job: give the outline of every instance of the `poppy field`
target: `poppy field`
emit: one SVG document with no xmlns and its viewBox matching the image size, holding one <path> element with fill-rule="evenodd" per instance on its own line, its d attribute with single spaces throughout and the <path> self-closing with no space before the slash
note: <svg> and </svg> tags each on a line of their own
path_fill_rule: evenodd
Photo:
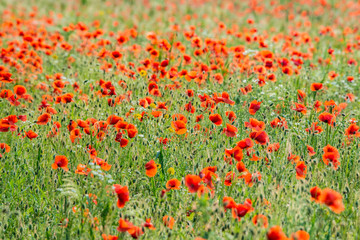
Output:
<svg viewBox="0 0 360 240">
<path fill-rule="evenodd" d="M 1 5 L 0 52 L 0 239 L 210 239 L 266 239 L 271 240 L 360 239 L 360 107 L 358 99 L 360 91 L 360 2 L 352 0 L 294 0 L 239 1 L 225 0 L 94 0 L 22 1 L 4 0 Z"/>
</svg>

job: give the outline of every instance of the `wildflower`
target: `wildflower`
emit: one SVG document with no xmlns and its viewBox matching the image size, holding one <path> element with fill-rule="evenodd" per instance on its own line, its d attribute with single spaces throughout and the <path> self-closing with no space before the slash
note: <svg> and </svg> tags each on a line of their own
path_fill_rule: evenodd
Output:
<svg viewBox="0 0 360 240">
<path fill-rule="evenodd" d="M 254 225 L 259 225 L 260 223 L 260 226 L 264 227 L 262 228 L 267 228 L 268 226 L 268 221 L 267 217 L 261 214 L 257 214 L 259 215 L 255 215 L 252 219 L 252 221 Z"/>
<path fill-rule="evenodd" d="M 178 135 L 181 135 L 186 133 L 187 131 L 186 127 L 186 123 L 180 120 L 176 120 L 178 121 L 172 121 L 171 124 L 172 127 Z"/>
<path fill-rule="evenodd" d="M 227 134 L 226 135 L 226 136 L 231 137 L 235 137 L 237 132 L 238 132 L 238 129 L 232 125 L 227 123 L 226 124 L 226 128 L 223 129 L 223 133 Z"/>
<path fill-rule="evenodd" d="M 166 188 L 169 190 L 179 190 L 180 188 L 181 182 L 179 180 L 175 179 L 170 179 L 166 184 Z"/>
<path fill-rule="evenodd" d="M 61 156 L 57 156 L 55 157 L 55 161 L 52 165 L 52 168 L 56 170 L 57 168 L 61 168 L 65 171 L 69 171 L 68 166 L 68 158 L 67 160 L 66 156 L 60 155 Z"/>
<path fill-rule="evenodd" d="M 245 127 L 248 128 L 252 129 L 252 131 L 257 131 L 257 132 L 265 129 L 265 123 L 262 121 L 256 120 L 258 119 L 251 118 L 250 117 L 249 122 L 244 122 Z"/>
<path fill-rule="evenodd" d="M 154 177 L 156 175 L 157 171 L 157 167 L 154 161 L 155 160 L 150 160 L 149 162 L 145 164 L 146 174 L 149 177 Z"/>
<path fill-rule="evenodd" d="M 51 115 L 47 113 L 45 113 L 40 116 L 38 118 L 36 123 L 39 125 L 46 125 L 49 121 L 50 123 L 51 117 Z"/>
<path fill-rule="evenodd" d="M 147 218 L 149 219 L 146 219 L 146 222 L 142 225 L 145 227 L 151 230 L 155 230 L 156 229 L 152 223 L 151 222 L 151 218 Z"/>
<path fill-rule="evenodd" d="M 324 153 L 322 157 L 323 162 L 327 165 L 329 165 L 330 161 L 332 163 L 334 170 L 337 170 L 338 166 L 340 166 L 340 163 L 338 159 L 339 159 L 340 155 L 337 149 L 334 147 L 330 145 L 328 145 L 323 148 Z"/>
<path fill-rule="evenodd" d="M 173 227 L 175 223 L 175 219 L 173 217 L 165 215 L 162 220 L 163 220 L 164 225 L 170 229 L 173 229 Z"/>
<path fill-rule="evenodd" d="M 169 175 L 174 175 L 175 171 L 174 168 L 170 167 L 167 171 L 167 173 L 171 174 Z"/>
<path fill-rule="evenodd" d="M 185 185 L 187 186 L 190 193 L 194 193 L 198 191 L 199 190 L 201 181 L 202 181 L 200 177 L 196 175 L 187 175 L 185 178 Z"/>
<path fill-rule="evenodd" d="M 222 124 L 222 119 L 220 115 L 218 114 L 213 114 L 209 115 L 209 117 L 210 121 L 214 123 L 214 124 L 218 126 Z"/>
<path fill-rule="evenodd" d="M 327 112 L 324 112 L 320 114 L 318 118 L 321 122 L 327 123 L 329 125 L 333 126 L 335 122 L 335 117 L 334 115 Z"/>
<path fill-rule="evenodd" d="M 300 230 L 292 234 L 290 240 L 309 240 L 310 238 L 309 232 L 308 234 L 306 231 Z"/>
<path fill-rule="evenodd" d="M 292 107 L 292 110 L 299 112 L 305 115 L 307 113 L 307 109 L 305 105 L 303 104 L 298 103 L 294 103 L 295 105 L 295 107 Z"/>
<path fill-rule="evenodd" d="M 252 140 L 250 139 L 252 138 L 246 138 L 242 140 L 240 140 L 237 144 L 237 146 L 242 149 L 247 149 L 253 147 L 254 144 Z"/>
<path fill-rule="evenodd" d="M 318 122 L 314 122 L 312 123 L 310 128 L 306 128 L 305 130 L 310 133 L 318 134 L 322 132 L 324 130 L 320 127 L 322 126 L 318 126 Z"/>
<path fill-rule="evenodd" d="M 243 152 L 241 148 L 237 146 L 233 147 L 235 148 L 229 149 L 225 149 L 225 155 L 233 158 L 237 161 L 241 161 L 243 158 Z"/>
<path fill-rule="evenodd" d="M 319 203 L 320 201 L 320 197 L 322 190 L 318 187 L 316 186 L 310 189 L 311 199 L 311 200 L 316 202 Z"/>
<path fill-rule="evenodd" d="M 223 199 L 223 205 L 226 212 L 227 209 L 231 209 L 235 207 L 236 207 L 236 203 L 232 197 L 230 197 L 224 196 Z"/>
<path fill-rule="evenodd" d="M 117 206 L 122 209 L 129 200 L 129 194 L 128 187 L 126 186 L 122 186 L 118 184 L 115 184 L 113 185 L 114 189 L 115 193 L 116 193 L 118 198 L 117 202 Z"/>
<path fill-rule="evenodd" d="M 326 188 L 321 191 L 321 193 L 319 199 L 320 202 L 326 205 L 334 212 L 338 214 L 342 212 L 345 208 L 343 203 L 341 194 L 331 189 L 327 188 Z"/>
<path fill-rule="evenodd" d="M 321 83 L 312 83 L 310 89 L 312 91 L 318 91 L 322 89 L 323 88 L 323 84 Z"/>
<path fill-rule="evenodd" d="M 306 166 L 304 161 L 299 161 L 297 164 L 295 170 L 296 168 L 296 178 L 299 179 L 305 179 L 305 176 L 307 172 L 307 166 Z"/>
<path fill-rule="evenodd" d="M 284 232 L 282 230 L 280 226 L 275 226 L 271 227 L 267 234 L 267 239 L 270 240 L 286 240 L 288 239 Z"/>
<path fill-rule="evenodd" d="M 262 102 L 258 102 L 257 100 L 253 100 L 250 104 L 249 108 L 249 112 L 251 115 L 255 115 L 255 114 L 260 108 L 260 106 Z"/>
<path fill-rule="evenodd" d="M 26 132 L 25 131 L 26 137 L 27 137 L 31 140 L 39 136 L 37 135 L 39 134 L 37 134 L 31 130 L 30 130 Z"/>
<path fill-rule="evenodd" d="M 307 145 L 307 148 L 309 156 L 313 156 L 317 153 L 315 151 L 314 153 L 314 148 L 309 145 Z"/>
<path fill-rule="evenodd" d="M 255 143 L 263 145 L 267 144 L 269 142 L 269 138 L 266 132 L 264 131 L 260 131 L 258 132 L 254 132 L 250 133 L 250 138 L 256 141 L 255 142 Z"/>
</svg>

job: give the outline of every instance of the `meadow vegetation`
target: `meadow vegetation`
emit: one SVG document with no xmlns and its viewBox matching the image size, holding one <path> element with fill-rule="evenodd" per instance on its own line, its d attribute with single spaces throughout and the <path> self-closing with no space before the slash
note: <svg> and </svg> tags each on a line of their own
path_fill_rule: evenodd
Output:
<svg viewBox="0 0 360 240">
<path fill-rule="evenodd" d="M 360 1 L 296 0 L 239 1 L 181 0 L 152 1 L 148 0 L 94 0 L 22 1 L 4 0 L 0 6 L 0 228 L 0 239 L 220 239 L 267 239 L 271 240 L 344 239 L 358 239 L 360 235 L 359 203 L 360 199 L 359 106 L 360 78 Z"/>
</svg>

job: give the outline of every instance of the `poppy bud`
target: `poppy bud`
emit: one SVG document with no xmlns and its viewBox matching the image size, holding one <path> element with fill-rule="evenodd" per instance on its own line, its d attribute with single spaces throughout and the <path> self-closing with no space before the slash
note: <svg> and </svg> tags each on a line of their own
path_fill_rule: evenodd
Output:
<svg viewBox="0 0 360 240">
<path fill-rule="evenodd" d="M 166 192 L 166 190 L 164 188 L 161 192 L 161 198 L 163 198 L 165 196 Z"/>
</svg>

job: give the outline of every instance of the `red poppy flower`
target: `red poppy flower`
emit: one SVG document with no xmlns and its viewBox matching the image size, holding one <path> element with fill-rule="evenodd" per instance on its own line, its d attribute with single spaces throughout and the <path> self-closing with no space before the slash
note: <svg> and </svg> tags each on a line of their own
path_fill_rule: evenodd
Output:
<svg viewBox="0 0 360 240">
<path fill-rule="evenodd" d="M 236 203 L 232 197 L 230 197 L 224 196 L 223 199 L 223 205 L 226 212 L 226 209 L 231 209 L 235 207 L 236 207 Z"/>
<path fill-rule="evenodd" d="M 149 217 L 147 220 L 146 218 L 146 222 L 142 225 L 145 227 L 151 230 L 155 230 L 156 229 L 152 223 L 151 224 L 151 220 Z"/>
<path fill-rule="evenodd" d="M 3 149 L 1 150 L 6 152 L 6 153 L 10 152 L 10 148 L 11 150 L 10 146 L 5 143 L 0 143 L 0 149 Z"/>
<path fill-rule="evenodd" d="M 185 185 L 187 186 L 190 193 L 194 193 L 197 192 L 201 185 L 200 184 L 202 180 L 199 176 L 195 175 L 187 175 L 185 178 Z"/>
<path fill-rule="evenodd" d="M 298 93 L 297 96 L 298 101 L 303 102 L 306 96 L 306 93 L 305 92 L 301 90 L 297 90 Z"/>
<path fill-rule="evenodd" d="M 253 147 L 254 145 L 253 140 L 252 142 L 251 138 L 246 138 L 242 140 L 240 140 L 237 144 L 237 146 L 241 148 L 242 149 L 247 149 Z"/>
<path fill-rule="evenodd" d="M 359 137 L 360 135 L 360 133 L 358 132 L 360 128 L 359 126 L 358 126 L 354 123 L 352 123 L 345 131 L 345 135 L 349 137 L 354 136 Z"/>
<path fill-rule="evenodd" d="M 31 141 L 34 137 L 35 138 L 39 135 L 37 134 L 31 130 L 27 131 L 29 132 L 25 132 L 27 138 L 28 137 Z"/>
<path fill-rule="evenodd" d="M 305 176 L 307 172 L 307 166 L 306 166 L 304 161 L 301 161 L 297 162 L 297 164 L 295 170 L 296 168 L 296 178 L 299 179 L 305 179 Z"/>
<path fill-rule="evenodd" d="M 272 143 L 274 144 L 269 144 L 267 148 L 267 152 L 270 153 L 278 151 L 280 147 L 280 144 L 278 143 Z"/>
<path fill-rule="evenodd" d="M 157 166 L 154 161 L 155 160 L 150 160 L 149 162 L 145 164 L 146 174 L 149 177 L 154 177 L 156 175 L 157 171 Z"/>
<path fill-rule="evenodd" d="M 72 143 L 74 143 L 76 139 L 81 139 L 82 136 L 80 130 L 76 128 L 77 129 L 73 129 L 70 133 L 70 139 Z"/>
<path fill-rule="evenodd" d="M 189 97 L 193 97 L 194 95 L 194 91 L 191 89 L 187 89 L 186 91 L 186 95 Z"/>
<path fill-rule="evenodd" d="M 21 85 L 16 85 L 14 88 L 14 92 L 17 96 L 21 98 L 24 94 L 26 94 L 27 91 L 25 87 Z"/>
<path fill-rule="evenodd" d="M 284 232 L 282 230 L 280 226 L 275 226 L 271 227 L 267 234 L 267 239 L 270 240 L 286 240 L 288 239 Z"/>
<path fill-rule="evenodd" d="M 118 236 L 110 235 L 103 234 L 101 235 L 103 239 L 104 240 L 118 240 Z"/>
<path fill-rule="evenodd" d="M 250 187 L 252 187 L 254 183 L 260 181 L 261 179 L 261 174 L 258 172 L 256 172 L 252 174 L 249 172 L 244 172 L 246 173 L 239 177 L 243 179 L 244 179 L 245 183 L 246 184 Z"/>
<path fill-rule="evenodd" d="M 326 205 L 334 212 L 338 214 L 345 210 L 344 204 L 343 203 L 341 194 L 331 189 L 327 188 L 326 188 L 322 190 L 319 199 L 320 202 Z"/>
<path fill-rule="evenodd" d="M 334 115 L 327 112 L 324 112 L 320 114 L 318 118 L 321 122 L 324 122 L 332 126 L 334 125 L 335 121 L 335 117 Z"/>
<path fill-rule="evenodd" d="M 232 125 L 227 123 L 226 124 L 226 128 L 223 129 L 223 132 L 227 135 L 225 136 L 231 137 L 235 137 L 237 132 L 238 132 L 238 129 Z"/>
<path fill-rule="evenodd" d="M 306 114 L 307 113 L 307 109 L 305 105 L 298 103 L 294 103 L 295 105 L 295 107 L 292 107 L 292 110 L 299 112 L 303 114 Z"/>
<path fill-rule="evenodd" d="M 187 118 L 182 114 L 174 114 L 172 117 L 173 120 L 175 121 L 179 120 L 185 123 L 187 123 Z"/>
<path fill-rule="evenodd" d="M 269 138 L 266 132 L 264 131 L 260 131 L 258 132 L 254 132 L 250 133 L 250 138 L 254 140 L 258 144 L 264 145 L 268 143 L 269 142 Z"/>
<path fill-rule="evenodd" d="M 142 235 L 145 233 L 141 230 L 143 229 L 137 226 L 134 226 L 127 231 L 131 236 L 132 238 L 137 239 Z"/>
<path fill-rule="evenodd" d="M 328 166 L 330 161 L 336 171 L 339 165 L 340 167 L 340 163 L 338 159 L 339 159 L 340 155 L 338 150 L 334 147 L 328 144 L 328 145 L 323 148 L 324 153 L 322 158 L 323 162 Z"/>
<path fill-rule="evenodd" d="M 119 225 L 117 229 L 120 232 L 126 232 L 130 229 L 134 227 L 134 225 L 130 222 L 121 218 L 119 220 Z"/>
<path fill-rule="evenodd" d="M 236 165 L 236 169 L 237 169 L 239 173 L 247 172 L 248 170 L 246 168 L 245 164 L 241 161 L 239 161 Z"/>
<path fill-rule="evenodd" d="M 129 138 L 134 138 L 138 133 L 138 131 L 136 127 L 134 126 L 136 125 L 131 124 L 127 124 L 126 128 L 128 135 Z"/>
<path fill-rule="evenodd" d="M 36 123 L 39 125 L 46 125 L 49 121 L 50 123 L 51 117 L 51 115 L 47 113 L 45 113 L 40 116 L 38 118 Z"/>
<path fill-rule="evenodd" d="M 268 218 L 265 216 L 261 214 L 257 214 L 259 215 L 255 215 L 252 220 L 253 224 L 255 225 L 262 224 L 260 225 L 264 228 L 267 228 L 268 226 Z"/>
<path fill-rule="evenodd" d="M 251 206 L 250 206 L 246 204 L 237 204 L 236 206 L 232 208 L 232 214 L 233 218 L 237 219 L 239 222 L 243 216 L 244 217 L 250 210 L 251 212 Z"/>
<path fill-rule="evenodd" d="M 309 240 L 310 238 L 309 232 L 308 234 L 306 231 L 300 230 L 296 232 L 291 235 L 291 240 Z"/>
<path fill-rule="evenodd" d="M 314 201 L 319 203 L 320 201 L 320 196 L 322 192 L 322 190 L 318 187 L 316 186 L 310 189 L 311 198 L 311 201 Z"/>
<path fill-rule="evenodd" d="M 236 146 L 234 148 L 230 149 L 225 149 L 225 155 L 231 157 L 232 157 L 237 161 L 241 161 L 243 158 L 243 151 L 240 147 Z"/>
<path fill-rule="evenodd" d="M 73 100 L 74 94 L 70 93 L 67 93 L 61 96 L 61 102 L 64 103 L 68 103 L 73 102 Z"/>
<path fill-rule="evenodd" d="M 309 145 L 307 145 L 307 148 L 309 156 L 313 156 L 317 153 L 313 150 L 315 149 Z"/>
<path fill-rule="evenodd" d="M 252 92 L 252 85 L 250 84 L 242 88 L 240 88 L 240 90 L 243 95 L 247 95 L 248 93 Z"/>
<path fill-rule="evenodd" d="M 12 91 L 8 89 L 3 89 L 0 93 L 0 98 L 7 98 L 5 99 L 12 97 L 14 95 Z"/>
<path fill-rule="evenodd" d="M 152 111 L 151 114 L 156 118 L 157 118 L 163 115 L 164 114 L 160 111 Z"/>
<path fill-rule="evenodd" d="M 118 184 L 115 184 L 113 185 L 114 189 L 115 193 L 116 193 L 118 198 L 117 202 L 117 206 L 122 209 L 129 200 L 129 194 L 128 187 L 126 186 L 122 186 Z"/>
<path fill-rule="evenodd" d="M 295 155 L 290 152 L 288 158 L 289 162 L 290 160 L 293 165 L 294 163 L 296 164 L 300 161 L 300 157 L 301 156 Z"/>
<path fill-rule="evenodd" d="M 110 115 L 107 119 L 106 123 L 110 125 L 114 125 L 116 124 L 120 121 L 124 121 L 125 120 L 121 117 L 114 115 Z"/>
<path fill-rule="evenodd" d="M 258 119 L 251 118 L 250 117 L 249 122 L 244 122 L 245 127 L 248 128 L 252 129 L 252 131 L 260 131 L 265 129 L 265 123 L 262 121 L 256 120 Z"/>
<path fill-rule="evenodd" d="M 310 128 L 306 128 L 305 130 L 310 133 L 318 134 L 322 132 L 324 130 L 321 128 L 322 127 L 317 125 L 318 123 L 319 122 L 316 122 L 312 123 L 312 124 Z"/>
<path fill-rule="evenodd" d="M 249 112 L 251 115 L 255 115 L 255 114 L 260 108 L 260 106 L 262 102 L 258 102 L 257 100 L 253 100 L 250 104 L 249 108 Z"/>
<path fill-rule="evenodd" d="M 173 228 L 175 222 L 175 219 L 173 217 L 165 215 L 162 220 L 163 220 L 164 225 L 170 229 L 174 229 Z"/>
<path fill-rule="evenodd" d="M 281 128 L 283 127 L 284 129 L 288 129 L 288 127 L 286 119 L 282 117 L 278 117 L 280 118 L 276 118 L 270 122 L 270 124 L 272 128 L 277 128 L 275 127 Z"/>
<path fill-rule="evenodd" d="M 104 171 L 108 171 L 110 170 L 112 165 L 108 164 L 105 160 L 98 157 L 93 157 L 94 161 L 94 163 L 95 163 L 101 167 Z"/>
<path fill-rule="evenodd" d="M 172 128 L 175 130 L 176 134 L 181 135 L 186 133 L 187 131 L 186 127 L 186 123 L 180 120 L 176 120 L 178 121 L 172 121 L 171 124 Z"/>
<path fill-rule="evenodd" d="M 111 54 L 114 59 L 121 58 L 122 56 L 122 54 L 118 51 L 113 51 Z"/>
<path fill-rule="evenodd" d="M 179 180 L 175 179 L 170 179 L 168 182 L 167 180 L 166 187 L 168 190 L 172 190 L 170 189 L 174 190 L 179 190 L 180 188 L 181 182 Z"/>
<path fill-rule="evenodd" d="M 334 169 L 335 170 L 337 170 L 340 165 L 340 163 L 338 159 L 338 155 L 336 153 L 330 152 L 325 152 L 322 157 L 323 162 L 327 165 L 331 162 Z"/>
<path fill-rule="evenodd" d="M 195 113 L 196 109 L 195 108 L 190 101 L 189 103 L 185 104 L 185 110 L 191 113 Z"/>
<path fill-rule="evenodd" d="M 332 81 L 333 80 L 338 76 L 340 75 L 338 74 L 334 71 L 330 71 L 328 74 L 329 79 Z"/>
<path fill-rule="evenodd" d="M 75 169 L 75 174 L 84 175 L 86 175 L 87 176 L 90 171 L 91 173 L 91 169 L 89 168 L 87 168 L 87 166 L 83 164 L 78 164 L 76 171 Z"/>
<path fill-rule="evenodd" d="M 222 124 L 222 117 L 218 114 L 210 114 L 209 117 L 210 121 L 214 123 L 214 124 L 218 126 Z"/>
<path fill-rule="evenodd" d="M 322 89 L 323 88 L 323 84 L 321 83 L 312 83 L 310 88 L 312 92 L 313 91 L 318 91 Z"/>
<path fill-rule="evenodd" d="M 226 186 L 231 186 L 233 181 L 235 178 L 235 173 L 234 173 L 231 171 L 227 173 L 225 177 L 224 184 Z"/>
<path fill-rule="evenodd" d="M 230 122 L 234 122 L 236 119 L 237 118 L 234 112 L 232 111 L 226 111 L 226 115 L 228 118 Z"/>
<path fill-rule="evenodd" d="M 61 168 L 66 171 L 70 170 L 68 168 L 68 158 L 67 160 L 66 156 L 60 155 L 61 156 L 56 156 L 55 158 L 55 162 L 51 165 L 53 169 Z"/>
</svg>

